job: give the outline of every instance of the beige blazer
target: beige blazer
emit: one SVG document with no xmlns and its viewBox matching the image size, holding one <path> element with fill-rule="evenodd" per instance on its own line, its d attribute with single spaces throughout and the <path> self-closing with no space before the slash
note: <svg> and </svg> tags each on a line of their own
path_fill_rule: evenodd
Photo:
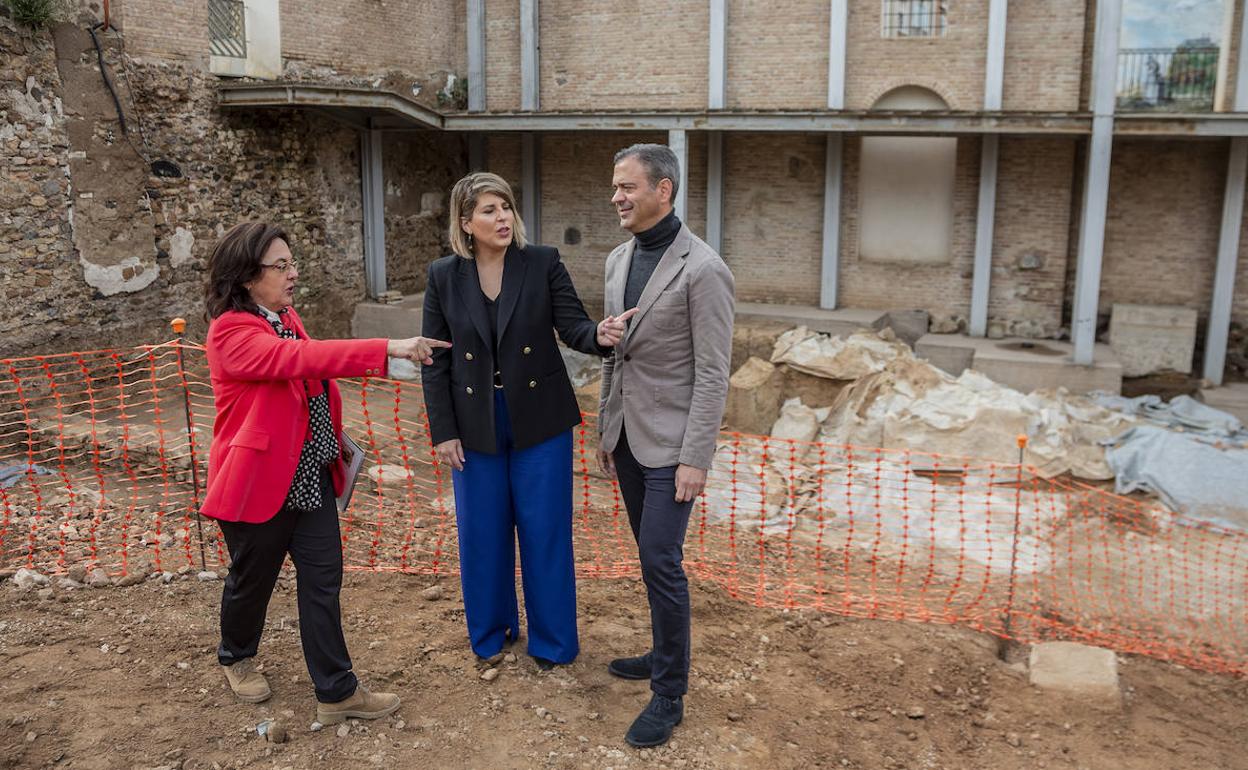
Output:
<svg viewBox="0 0 1248 770">
<path fill-rule="evenodd" d="M 672 244 L 663 255 L 640 298 L 637 312 L 613 354 L 603 360 L 598 426 L 603 450 L 613 451 L 624 428 L 632 454 L 642 466 L 659 467 L 683 464 L 709 470 L 727 397 L 735 304 L 733 276 L 720 256 L 683 224 Z M 607 259 L 605 273 L 605 311 L 609 316 L 625 312 L 624 295 L 635 239 L 615 248 Z"/>
</svg>

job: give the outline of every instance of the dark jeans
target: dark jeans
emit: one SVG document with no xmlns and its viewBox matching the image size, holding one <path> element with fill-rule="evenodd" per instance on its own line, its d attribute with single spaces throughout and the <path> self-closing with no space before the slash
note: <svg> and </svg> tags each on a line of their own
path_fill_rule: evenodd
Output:
<svg viewBox="0 0 1248 770">
<path fill-rule="evenodd" d="M 308 512 L 285 508 L 268 521 L 259 524 L 219 521 L 232 562 L 223 590 L 221 608 L 221 641 L 217 655 L 221 665 L 229 665 L 256 655 L 264 625 L 268 603 L 287 552 L 296 568 L 298 612 L 303 653 L 318 701 L 329 704 L 352 696 L 357 686 L 342 630 L 339 597 L 343 573 L 342 548 L 336 503 L 329 474 L 323 470 L 321 479 L 323 503 L 320 509 Z"/>
<path fill-rule="evenodd" d="M 651 686 L 654 692 L 669 698 L 682 697 L 687 690 L 690 661 L 690 602 L 687 578 L 683 569 L 683 546 L 693 502 L 675 503 L 675 466 L 651 468 L 640 465 L 631 453 L 626 436 L 623 431 L 613 454 L 620 487 L 636 542 L 651 612 L 653 652 Z"/>
</svg>

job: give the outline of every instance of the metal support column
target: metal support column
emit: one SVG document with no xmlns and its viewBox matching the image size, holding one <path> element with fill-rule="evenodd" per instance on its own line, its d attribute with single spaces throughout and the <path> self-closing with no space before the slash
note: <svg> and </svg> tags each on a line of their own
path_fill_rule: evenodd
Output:
<svg viewBox="0 0 1248 770">
<path fill-rule="evenodd" d="M 480 132 L 473 132 L 468 134 L 468 161 L 469 171 L 475 172 L 488 170 L 488 161 L 486 135 Z"/>
<path fill-rule="evenodd" d="M 366 129 L 361 132 L 362 223 L 364 246 L 364 263 L 366 291 L 369 297 L 376 298 L 387 290 L 385 255 L 384 188 L 382 157 L 383 131 L 376 129 Z"/>
<path fill-rule="evenodd" d="M 1203 377 L 1218 386 L 1223 381 L 1238 261 L 1238 253 L 1244 208 L 1245 176 L 1248 171 L 1248 138 L 1238 137 L 1231 139 L 1220 234 L 1203 366 Z M 1236 86 L 1233 98 L 1233 110 L 1239 112 L 1248 109 L 1248 56 L 1240 54 L 1237 69 Z M 1241 21 L 1239 52 L 1248 51 L 1248 12 Z"/>
<path fill-rule="evenodd" d="M 708 110 L 724 109 L 726 102 L 726 0 L 710 0 L 709 21 L 708 102 Z"/>
<path fill-rule="evenodd" d="M 520 0 L 520 28 L 521 48 L 520 53 L 521 87 L 521 110 L 535 111 L 540 108 L 539 88 L 540 84 L 539 57 L 540 46 L 538 33 L 539 27 L 539 13 L 538 0 Z"/>
<path fill-rule="evenodd" d="M 843 135 L 838 132 L 827 132 L 825 153 L 825 178 L 821 262 L 820 308 L 835 309 L 837 305 L 838 291 L 841 202 L 843 170 Z M 827 103 L 829 110 L 843 110 L 845 103 L 846 50 L 848 15 L 848 0 L 831 0 L 830 10 L 828 88 Z"/>
<path fill-rule="evenodd" d="M 540 219 L 540 136 L 531 132 L 521 134 L 521 174 L 522 180 L 521 203 L 521 214 L 525 224 L 529 242 L 539 243 L 541 236 Z"/>
<path fill-rule="evenodd" d="M 668 131 L 668 145 L 676 155 L 679 163 L 680 171 L 676 194 L 672 203 L 678 217 L 683 221 L 687 218 L 688 159 L 688 149 L 687 132 L 681 128 Z"/>
<path fill-rule="evenodd" d="M 723 228 L 724 166 L 723 132 L 714 131 L 707 134 L 707 150 L 708 156 L 706 214 L 706 226 L 705 230 L 706 242 L 718 253 L 722 254 Z"/>
<path fill-rule="evenodd" d="M 486 15 L 485 0 L 467 0 L 467 47 L 468 69 L 468 112 L 480 112 L 486 110 L 485 60 L 486 38 Z"/>
<path fill-rule="evenodd" d="M 1117 73 L 1117 65 L 1122 4 L 1123 0 L 1098 0 L 1095 33 L 1091 104 L 1093 116 L 1092 134 L 1089 143 L 1082 207 L 1071 335 L 1074 346 L 1073 360 L 1076 364 L 1089 365 L 1093 364 L 1107 211 Z"/>
<path fill-rule="evenodd" d="M 1000 139 L 998 135 L 985 135 L 982 140 L 976 235 L 969 326 L 970 336 L 982 337 L 986 335 L 991 276 Z M 1000 111 L 1002 103 L 1008 0 L 992 0 L 989 12 L 989 25 L 983 109 L 987 111 Z"/>
</svg>

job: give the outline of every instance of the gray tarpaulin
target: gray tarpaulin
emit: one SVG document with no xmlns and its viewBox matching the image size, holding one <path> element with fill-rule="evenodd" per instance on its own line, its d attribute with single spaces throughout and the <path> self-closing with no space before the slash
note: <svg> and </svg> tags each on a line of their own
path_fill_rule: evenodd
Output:
<svg viewBox="0 0 1248 770">
<path fill-rule="evenodd" d="M 1207 434 L 1177 432 L 1169 428 L 1153 425 L 1138 425 L 1121 434 L 1107 447 L 1106 459 L 1116 477 L 1115 488 L 1119 494 L 1140 490 L 1155 494 L 1171 509 L 1184 515 L 1228 527 L 1248 530 L 1248 449 L 1216 446 Z"/>
<path fill-rule="evenodd" d="M 1148 395 L 1132 398 L 1101 392 L 1089 395 L 1100 406 L 1142 418 L 1158 425 L 1185 432 L 1206 443 L 1248 446 L 1248 433 L 1238 418 L 1226 412 L 1211 407 L 1185 395 L 1175 396 L 1168 404 L 1156 395 Z"/>
</svg>

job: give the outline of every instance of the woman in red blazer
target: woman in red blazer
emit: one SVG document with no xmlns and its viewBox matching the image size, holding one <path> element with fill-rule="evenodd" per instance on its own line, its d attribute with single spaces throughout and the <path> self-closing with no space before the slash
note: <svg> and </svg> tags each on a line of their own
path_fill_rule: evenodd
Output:
<svg viewBox="0 0 1248 770">
<path fill-rule="evenodd" d="M 291 305 L 298 273 L 286 233 L 266 222 L 236 225 L 219 240 L 211 257 L 205 296 L 209 328 L 206 347 L 216 408 L 207 490 L 201 513 L 219 521 L 232 561 L 223 589 L 219 657 L 231 688 L 241 700 L 258 703 L 270 697 L 270 687 L 254 665 L 269 599 L 287 552 L 297 570 L 297 599 L 303 651 L 318 699 L 317 720 L 328 725 L 350 718 L 376 718 L 393 712 L 400 705 L 397 695 L 367 692 L 356 680 L 342 632 L 339 601 L 343 567 L 336 497 L 347 483 L 340 445 L 343 404 L 333 378 L 387 374 L 388 356 L 429 363 L 433 348 L 451 345 L 421 337 L 399 340 L 311 340 Z"/>
</svg>

